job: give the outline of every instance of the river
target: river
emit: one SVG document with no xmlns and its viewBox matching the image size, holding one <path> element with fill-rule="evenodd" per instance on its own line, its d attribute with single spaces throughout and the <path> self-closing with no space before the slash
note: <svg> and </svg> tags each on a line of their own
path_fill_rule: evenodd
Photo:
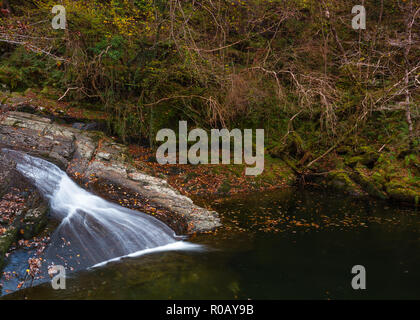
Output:
<svg viewBox="0 0 420 320">
<path fill-rule="evenodd" d="M 295 189 L 286 190 L 231 197 L 227 199 L 212 200 L 196 199 L 202 204 L 210 205 L 221 214 L 225 226 L 215 233 L 198 235 L 190 238 L 188 242 L 203 246 L 203 250 L 162 251 L 119 260 L 98 267 L 71 273 L 66 280 L 67 290 L 54 290 L 48 282 L 7 295 L 2 298 L 55 299 L 416 299 L 420 298 L 418 287 L 420 280 L 420 218 L 417 211 L 373 200 L 360 200 L 334 193 Z M 363 265 L 366 270 L 366 290 L 354 290 L 351 285 L 352 275 L 351 270 L 354 265 Z M 9 265 L 15 267 L 28 256 L 22 252 L 12 255 Z"/>
</svg>

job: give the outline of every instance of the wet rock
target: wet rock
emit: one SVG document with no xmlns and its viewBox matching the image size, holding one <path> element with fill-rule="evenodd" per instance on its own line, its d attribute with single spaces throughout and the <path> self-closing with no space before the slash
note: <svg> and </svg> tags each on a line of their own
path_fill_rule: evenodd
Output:
<svg viewBox="0 0 420 320">
<path fill-rule="evenodd" d="M 13 179 L 14 179 L 13 174 L 14 163 L 4 155 L 0 153 L 0 199 L 7 192 L 10 187 L 11 184 Z"/>
<path fill-rule="evenodd" d="M 184 233 L 191 233 L 209 231 L 221 225 L 218 213 L 197 206 L 187 197 L 182 195 L 164 180 L 150 176 L 132 167 L 129 163 L 127 153 L 127 147 L 117 143 L 93 131 L 84 131 L 87 127 L 76 125 L 72 127 L 56 124 L 50 119 L 20 112 L 8 112 L 0 122 L 0 146 L 8 148 L 17 149 L 53 162 L 65 170 L 79 182 L 88 185 L 92 181 L 110 181 L 114 184 L 125 188 L 138 195 L 140 199 L 163 209 L 168 212 L 168 216 L 161 219 L 167 222 L 169 215 L 176 221 L 180 221 L 188 227 L 182 229 Z"/>
<path fill-rule="evenodd" d="M 74 151 L 74 143 L 75 137 L 74 133 L 52 123 L 51 119 L 39 117 L 34 115 L 17 112 L 8 112 L 6 116 L 0 123 L 0 146 L 8 148 L 17 149 L 24 151 L 28 153 L 48 159 L 63 168 L 67 166 L 68 162 Z"/>
<path fill-rule="evenodd" d="M 98 128 L 98 124 L 96 123 L 74 123 L 73 122 L 72 127 L 79 130 L 87 130 L 85 131 L 97 130 Z"/>
<path fill-rule="evenodd" d="M 72 127 L 79 130 L 83 130 L 83 129 L 85 125 L 84 123 L 76 123 L 72 124 Z"/>
<path fill-rule="evenodd" d="M 420 199 L 420 194 L 418 186 L 412 185 L 407 179 L 394 176 L 391 180 L 384 170 L 380 169 L 373 171 L 366 167 L 359 164 L 357 164 L 355 168 L 344 167 L 343 169 L 330 171 L 323 180 L 322 178 L 317 180 L 318 183 L 322 183 L 328 187 L 338 191 L 344 192 L 351 195 L 360 196 L 367 195 L 384 200 L 389 200 L 412 206 L 418 206 Z"/>
<path fill-rule="evenodd" d="M 350 174 L 350 175 L 354 181 L 360 185 L 368 194 L 374 197 L 379 198 L 383 200 L 387 199 L 387 195 L 386 194 L 382 189 L 382 188 L 381 184 L 378 184 L 376 180 L 370 177 L 366 174 L 362 168 L 356 168 L 355 171 Z"/>
<path fill-rule="evenodd" d="M 4 265 L 4 261 L 5 255 L 14 241 L 15 241 L 17 232 L 15 227 L 11 226 L 10 227 L 3 231 L 1 235 L 0 236 L 0 271 L 1 271 Z"/>
<path fill-rule="evenodd" d="M 133 180 L 134 181 L 146 183 L 144 184 L 146 185 L 154 184 L 159 185 L 157 184 L 163 185 L 167 185 L 167 181 L 157 178 L 153 177 L 137 171 L 133 171 L 128 174 L 129 179 Z"/>
<path fill-rule="evenodd" d="M 412 205 L 417 206 L 419 205 L 420 197 L 420 193 L 419 191 L 412 188 L 399 184 L 395 182 L 391 182 L 386 185 L 386 192 L 392 200 Z"/>
<path fill-rule="evenodd" d="M 340 191 L 347 193 L 351 195 L 360 196 L 365 194 L 360 186 L 353 181 L 345 170 L 333 170 L 327 175 L 326 180 L 327 186 Z"/>
<path fill-rule="evenodd" d="M 367 151 L 367 152 L 361 155 L 350 157 L 350 158 L 346 160 L 346 164 L 351 167 L 353 168 L 357 166 L 357 164 L 365 165 L 366 166 L 370 168 L 373 168 L 379 157 L 379 153 L 372 151 Z"/>
<path fill-rule="evenodd" d="M 48 224 L 48 218 L 47 214 L 49 209 L 48 203 L 43 200 L 38 192 L 34 192 L 28 199 L 27 204 L 27 210 L 23 212 L 22 217 L 20 221 L 18 226 L 20 235 L 23 239 L 28 240 L 42 232 L 43 228 Z"/>
<path fill-rule="evenodd" d="M 196 206 L 190 198 L 182 195 L 176 190 L 171 187 L 165 180 L 149 176 L 137 171 L 132 171 L 126 177 L 117 171 L 113 170 L 111 166 L 104 166 L 95 161 L 89 168 L 98 180 L 100 185 L 108 183 L 118 186 L 122 186 L 132 193 L 137 194 L 142 198 L 147 199 L 147 203 L 154 207 L 160 208 L 170 213 L 177 224 L 179 220 L 184 227 L 180 229 L 174 226 L 164 218 L 162 219 L 167 223 L 175 230 L 180 230 L 181 233 L 188 234 L 199 232 L 209 231 L 221 225 L 218 213 Z"/>
<path fill-rule="evenodd" d="M 114 174 L 122 178 L 126 178 L 127 176 L 127 172 L 126 167 L 117 162 L 111 163 L 105 163 L 101 161 L 92 161 L 89 165 L 85 172 L 85 175 L 90 176 L 98 176 L 96 177 L 106 176 L 109 174 Z"/>
<path fill-rule="evenodd" d="M 88 125 L 87 123 L 83 129 L 84 130 L 90 131 L 91 130 L 98 130 L 99 127 L 97 123 L 88 123 Z"/>
<path fill-rule="evenodd" d="M 99 152 L 97 155 L 98 158 L 104 160 L 108 161 L 111 160 L 111 154 L 109 153 L 103 152 Z"/>
<path fill-rule="evenodd" d="M 4 154 L 0 152 L 0 185 L 2 186 L 0 194 L 0 270 L 4 262 L 4 258 L 11 245 L 20 238 L 29 239 L 41 232 L 47 223 L 48 206 L 38 192 L 25 177 L 21 176 L 19 172 L 14 168 L 16 164 L 12 161 Z"/>
</svg>

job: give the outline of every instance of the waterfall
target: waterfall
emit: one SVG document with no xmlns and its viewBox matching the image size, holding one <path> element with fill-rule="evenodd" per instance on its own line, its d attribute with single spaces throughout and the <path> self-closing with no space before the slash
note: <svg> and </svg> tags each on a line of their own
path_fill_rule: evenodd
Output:
<svg viewBox="0 0 420 320">
<path fill-rule="evenodd" d="M 114 261 L 126 256 L 132 257 L 152 252 L 171 250 L 195 250 L 201 247 L 187 242 L 181 241 L 169 227 L 157 219 L 142 212 L 131 210 L 105 200 L 83 189 L 70 179 L 67 174 L 55 165 L 45 160 L 31 156 L 18 151 L 3 149 L 2 151 L 12 157 L 16 164 L 16 169 L 33 183 L 48 201 L 50 205 L 52 217 L 61 222 L 52 235 L 49 247 L 47 249 L 46 256 L 48 263 L 59 264 L 78 269 L 102 265 L 110 261 Z"/>
</svg>

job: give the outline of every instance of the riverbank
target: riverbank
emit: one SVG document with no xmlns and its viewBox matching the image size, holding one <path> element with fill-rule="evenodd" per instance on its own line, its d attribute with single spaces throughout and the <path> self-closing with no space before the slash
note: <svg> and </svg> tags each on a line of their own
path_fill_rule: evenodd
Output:
<svg viewBox="0 0 420 320">
<path fill-rule="evenodd" d="M 15 148 L 52 161 L 67 171 L 75 181 L 105 198 L 126 207 L 142 211 L 154 216 L 163 221 L 179 234 L 191 234 L 211 232 L 220 225 L 219 217 L 213 210 L 221 201 L 199 201 L 198 204 L 209 209 L 202 208 L 192 203 L 187 196 L 197 199 L 205 197 L 215 199 L 228 196 L 260 193 L 270 190 L 289 189 L 300 182 L 298 173 L 280 159 L 267 156 L 265 171 L 260 177 L 252 177 L 244 176 L 244 166 L 179 165 L 161 166 L 155 162 L 153 149 L 136 145 L 125 146 L 108 137 L 102 132 L 76 129 L 74 124 L 60 124 L 60 118 L 43 116 L 7 110 L 2 116 L 0 122 L 0 139 L 2 147 Z M 325 172 L 316 172 L 306 176 L 305 185 L 334 189 L 358 198 L 371 196 L 404 204 L 413 205 L 412 199 L 404 193 L 406 189 L 413 190 L 414 206 L 418 195 L 411 184 L 404 185 L 402 197 L 396 197 L 388 191 L 366 182 L 373 178 L 375 170 L 384 170 L 383 160 L 365 151 L 353 162 L 346 161 L 345 153 L 341 158 L 335 157 L 336 164 L 345 163 L 339 171 L 327 160 L 332 158 L 328 157 L 317 166 L 318 170 L 329 170 Z M 31 200 L 24 210 L 13 212 L 13 221 L 27 221 L 19 225 L 10 224 L 2 238 L 2 257 L 7 253 L 10 246 L 15 244 L 20 239 L 29 239 L 39 234 L 46 223 L 47 208 L 34 188 L 29 196 L 27 190 L 30 183 L 23 178 L 15 177 L 11 179 L 11 174 L 18 174 L 13 169 L 13 164 L 6 158 L 0 162 L 10 171 L 4 169 L 3 186 L 7 186 L 6 181 L 19 181 L 26 187 L 24 193 L 14 187 L 13 193 L 5 193 L 3 200 L 8 201 L 13 197 L 15 205 L 24 205 L 33 198 L 40 200 L 41 213 L 35 216 L 37 222 L 27 220 L 26 213 L 33 211 L 35 203 Z M 317 224 L 297 221 L 295 225 L 318 229 Z M 272 232 L 276 230 L 268 218 L 265 232 Z M 412 183 L 409 176 L 398 175 L 399 179 Z M 397 162 L 386 163 L 389 172 Z M 373 165 L 367 161 L 368 156 L 376 159 Z M 248 217 L 253 221 L 259 217 Z M 227 226 L 224 230 L 230 230 L 231 226 Z M 6 211 L 2 210 L 3 218 Z M 187 215 L 182 214 L 188 210 Z"/>
<path fill-rule="evenodd" d="M 309 185 L 320 188 L 325 188 L 359 197 L 371 196 L 377 198 L 416 207 L 420 197 L 420 154 L 418 150 L 409 150 L 393 143 L 379 145 L 364 138 L 348 139 L 314 163 L 310 170 L 303 165 L 314 159 L 314 150 L 306 150 L 295 132 L 292 145 L 266 146 L 265 167 L 263 173 L 257 176 L 245 176 L 243 165 L 160 165 L 156 162 L 154 149 L 139 143 L 128 144 L 123 147 L 124 156 L 131 166 L 142 172 L 167 181 L 170 186 L 186 196 L 195 196 L 212 195 L 213 197 L 286 188 L 295 185 Z M 52 118 L 56 121 L 81 128 L 91 128 L 103 131 L 95 133 L 98 140 L 106 138 L 105 112 L 92 112 L 92 109 L 76 108 L 68 103 L 58 102 L 32 90 L 28 90 L 24 93 L 8 94 L 7 105 L 3 109 L 20 110 Z M 113 192 L 112 200 L 118 200 L 118 193 Z M 295 158 L 290 156 L 294 149 Z M 115 136 L 112 141 L 119 141 Z M 135 207 L 134 203 L 129 204 Z"/>
<path fill-rule="evenodd" d="M 159 219 L 164 221 L 179 234 L 186 234 L 209 231 L 221 225 L 217 213 L 197 206 L 187 197 L 182 195 L 168 184 L 165 180 L 148 175 L 134 167 L 129 160 L 126 147 L 117 143 L 99 132 L 85 131 L 68 126 L 57 124 L 52 119 L 27 113 L 9 111 L 5 113 L 0 121 L 0 143 L 2 147 L 17 149 L 53 162 L 66 171 L 75 180 L 89 190 L 108 197 L 122 205 L 134 204 L 137 209 L 153 215 Z M 112 199 L 117 190 L 119 195 L 117 199 Z"/>
</svg>

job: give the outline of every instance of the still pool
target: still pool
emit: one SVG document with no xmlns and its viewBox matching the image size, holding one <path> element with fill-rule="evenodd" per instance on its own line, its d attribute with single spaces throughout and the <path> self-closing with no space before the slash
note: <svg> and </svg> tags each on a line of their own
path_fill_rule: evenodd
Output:
<svg viewBox="0 0 420 320">
<path fill-rule="evenodd" d="M 334 193 L 293 189 L 242 196 L 234 196 L 227 199 L 211 200 L 196 199 L 200 204 L 213 208 L 221 214 L 224 226 L 215 233 L 193 236 L 188 241 L 206 246 L 204 251 L 177 251 L 159 252 L 110 263 L 102 267 L 73 273 L 67 277 L 67 290 L 53 290 L 50 284 L 46 283 L 5 295 L 3 299 L 222 299 L 420 299 L 420 214 L 415 210 L 373 200 L 360 200 Z M 354 290 L 351 285 L 352 276 L 351 270 L 354 265 L 363 265 L 366 270 L 366 290 Z"/>
</svg>

